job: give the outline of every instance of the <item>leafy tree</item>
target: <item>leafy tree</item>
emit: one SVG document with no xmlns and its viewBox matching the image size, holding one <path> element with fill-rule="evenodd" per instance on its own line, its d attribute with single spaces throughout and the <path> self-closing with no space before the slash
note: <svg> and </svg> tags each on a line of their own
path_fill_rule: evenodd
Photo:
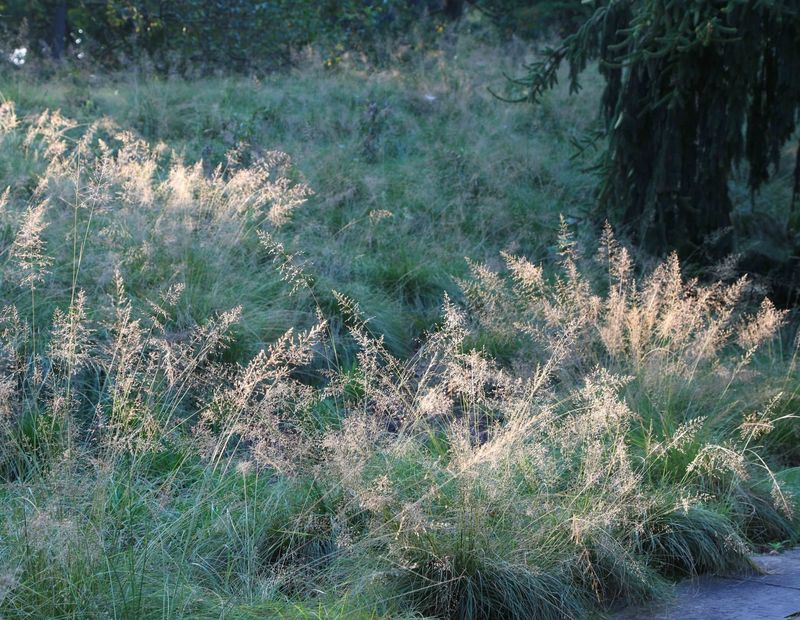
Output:
<svg viewBox="0 0 800 620">
<path fill-rule="evenodd" d="M 719 255 L 729 249 L 732 205 L 727 185 L 733 168 L 745 160 L 749 166 L 749 188 L 755 193 L 779 166 L 782 147 L 792 138 L 800 112 L 800 0 L 596 0 L 592 15 L 572 34 L 547 51 L 543 59 L 528 67 L 528 76 L 520 82 L 527 88 L 527 99 L 534 102 L 557 82 L 559 66 L 567 62 L 572 90 L 580 88 L 579 77 L 590 61 L 597 58 L 605 84 L 601 107 L 608 143 L 601 160 L 602 182 L 599 195 L 606 212 L 628 225 L 636 238 L 658 252 L 674 247 L 686 255 L 702 249 Z M 795 196 L 800 186 L 800 153 L 795 166 Z"/>
<path fill-rule="evenodd" d="M 336 49 L 355 49 L 366 51 L 388 35 L 405 32 L 425 12 L 440 12 L 456 18 L 463 8 L 463 0 L 108 0 L 0 0 L 0 19 L 7 32 L 16 33 L 25 21 L 34 54 L 40 51 L 39 43 L 45 44 L 55 58 L 62 56 L 67 42 L 80 40 L 95 61 L 116 65 L 120 58 L 136 57 L 144 52 L 159 63 L 169 56 L 174 60 L 235 71 L 254 68 L 268 70 L 287 63 L 291 50 L 312 42 Z"/>
<path fill-rule="evenodd" d="M 528 39 L 542 38 L 554 34 L 565 37 L 579 27 L 592 13 L 588 3 L 577 0 L 472 0 L 472 4 L 491 19 L 503 35 L 514 35 Z"/>
</svg>

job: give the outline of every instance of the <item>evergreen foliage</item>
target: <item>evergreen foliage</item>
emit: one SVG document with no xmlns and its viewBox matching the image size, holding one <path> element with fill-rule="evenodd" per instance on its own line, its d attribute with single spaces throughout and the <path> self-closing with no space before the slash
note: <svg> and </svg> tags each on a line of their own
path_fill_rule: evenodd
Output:
<svg viewBox="0 0 800 620">
<path fill-rule="evenodd" d="M 575 32 L 547 51 L 544 59 L 529 66 L 529 75 L 519 82 L 527 87 L 527 98 L 534 102 L 558 80 L 558 67 L 567 62 L 572 90 L 580 88 L 579 77 L 590 61 L 597 58 L 606 83 L 601 108 L 609 143 L 599 164 L 602 172 L 601 203 L 609 216 L 628 225 L 635 237 L 657 251 L 675 248 L 687 255 L 702 248 L 721 255 L 730 247 L 731 202 L 727 185 L 734 166 L 747 161 L 750 190 L 756 192 L 779 165 L 782 147 L 792 138 L 800 109 L 800 5 L 797 0 L 608 0 L 595 3 L 595 11 Z M 800 178 L 800 158 L 795 165 L 795 196 Z"/>
</svg>

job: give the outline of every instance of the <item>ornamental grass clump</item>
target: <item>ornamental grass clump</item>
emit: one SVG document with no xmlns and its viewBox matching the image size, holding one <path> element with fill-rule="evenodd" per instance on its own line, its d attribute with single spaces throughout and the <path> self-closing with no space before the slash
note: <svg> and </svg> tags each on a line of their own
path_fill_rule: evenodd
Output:
<svg viewBox="0 0 800 620">
<path fill-rule="evenodd" d="M 0 613 L 5 617 L 163 617 L 276 616 L 490 618 L 583 618 L 618 604 L 641 602 L 663 594 L 674 577 L 748 569 L 751 546 L 797 538 L 794 490 L 780 471 L 780 443 L 767 443 L 774 430 L 796 421 L 790 407 L 795 366 L 783 358 L 776 332 L 787 317 L 767 301 L 752 306 L 747 281 L 710 285 L 685 279 L 674 256 L 643 276 L 608 229 L 596 261 L 586 260 L 564 230 L 557 273 L 507 253 L 504 273 L 474 262 L 459 298 L 444 297 L 441 319 L 406 358 L 395 354 L 355 298 L 335 291 L 322 298 L 315 269 L 281 232 L 299 212 L 308 188 L 291 182 L 286 156 L 263 153 L 246 164 L 240 152 L 231 152 L 227 169 L 196 167 L 105 122 L 80 129 L 56 113 L 7 123 L 3 140 L 15 140 L 40 175 L 26 199 L 20 190 L 4 197 L 0 276 L 4 304 L 0 314 Z M 276 315 L 298 319 L 280 332 L 252 312 L 253 296 L 271 291 Z M 257 265 L 260 275 L 243 285 L 234 268 Z"/>
</svg>

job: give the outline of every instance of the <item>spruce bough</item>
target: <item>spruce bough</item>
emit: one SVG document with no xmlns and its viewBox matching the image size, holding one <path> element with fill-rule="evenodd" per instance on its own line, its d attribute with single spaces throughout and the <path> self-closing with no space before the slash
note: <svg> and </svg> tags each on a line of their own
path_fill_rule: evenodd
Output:
<svg viewBox="0 0 800 620">
<path fill-rule="evenodd" d="M 745 161 L 749 166 L 749 188 L 755 193 L 778 167 L 782 147 L 792 138 L 800 110 L 800 3 L 796 0 L 610 0 L 596 2 L 594 12 L 577 31 L 546 51 L 543 59 L 529 66 L 526 78 L 516 81 L 527 88 L 526 99 L 535 102 L 556 83 L 558 68 L 567 62 L 571 89 L 580 89 L 579 78 L 589 61 L 597 58 L 605 83 L 601 110 L 608 142 L 599 164 L 601 174 L 600 203 L 608 216 L 627 225 L 635 238 L 657 253 L 673 248 L 687 256 L 701 249 L 719 257 L 730 249 L 731 201 L 727 185 L 734 167 Z M 800 188 L 800 155 L 794 169 L 794 197 Z"/>
</svg>

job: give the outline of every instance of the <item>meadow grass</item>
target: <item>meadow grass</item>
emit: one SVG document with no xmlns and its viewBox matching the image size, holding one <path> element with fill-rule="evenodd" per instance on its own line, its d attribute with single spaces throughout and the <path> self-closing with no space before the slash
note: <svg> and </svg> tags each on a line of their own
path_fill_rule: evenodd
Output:
<svg viewBox="0 0 800 620">
<path fill-rule="evenodd" d="M 265 151 L 278 150 L 290 154 L 294 164 L 292 175 L 313 189 L 301 216 L 288 223 L 281 239 L 292 251 L 302 251 L 315 268 L 319 296 L 328 296 L 332 288 L 356 297 L 397 354 L 413 351 L 413 340 L 434 323 L 442 291 L 456 292 L 451 277 L 466 272 L 464 257 L 487 261 L 506 248 L 544 259 L 557 226 L 559 212 L 580 217 L 591 198 L 592 178 L 568 159 L 573 152 L 569 140 L 593 121 L 584 111 L 595 107 L 596 89 L 589 87 L 581 98 L 570 98 L 565 89 L 558 90 L 539 111 L 499 103 L 486 88 L 503 89 L 502 69 L 512 72 L 525 49 L 500 50 L 464 42 L 447 49 L 411 54 L 406 62 L 377 71 L 351 60 L 330 71 L 313 55 L 295 71 L 257 79 L 226 77 L 189 81 L 130 72 L 114 76 L 65 75 L 40 83 L 21 73 L 6 78 L 0 88 L 4 97 L 15 102 L 19 116 L 57 109 L 82 126 L 105 118 L 155 144 L 162 141 L 190 164 L 202 159 L 208 169 L 226 163 L 226 154 L 241 145 L 243 163 Z M 20 160 L 18 151 L 6 150 L 4 169 L 11 189 L 24 188 L 42 170 Z M 217 273 L 201 253 L 194 253 L 194 273 L 209 280 L 197 305 L 219 310 Z M 226 280 L 224 286 L 251 317 L 248 287 Z M 249 335 L 256 348 L 275 335 L 256 323 Z M 296 317 L 259 307 L 258 316 L 274 314 L 283 328 L 296 323 Z M 246 283 L 258 267 L 236 266 Z M 129 291 L 138 294 L 139 284 L 128 279 Z"/>
<path fill-rule="evenodd" d="M 641 266 L 608 227 L 598 236 L 583 222 L 593 182 L 570 157 L 569 137 L 590 125 L 598 89 L 590 83 L 579 99 L 557 90 L 537 111 L 500 105 L 484 88 L 526 51 L 464 43 L 408 55 L 401 66 L 372 70 L 354 61 L 329 70 L 311 56 L 294 72 L 261 79 L 217 78 L 190 82 L 131 73 L 117 76 L 62 75 L 41 83 L 19 73 L 2 78 L 0 165 L 8 186 L 0 212 L 0 616 L 11 618 L 584 618 L 667 594 L 674 578 L 747 569 L 752 548 L 797 542 L 797 346 L 786 313 L 776 309 L 748 279 L 705 284 L 685 276 L 675 257 Z"/>
</svg>

